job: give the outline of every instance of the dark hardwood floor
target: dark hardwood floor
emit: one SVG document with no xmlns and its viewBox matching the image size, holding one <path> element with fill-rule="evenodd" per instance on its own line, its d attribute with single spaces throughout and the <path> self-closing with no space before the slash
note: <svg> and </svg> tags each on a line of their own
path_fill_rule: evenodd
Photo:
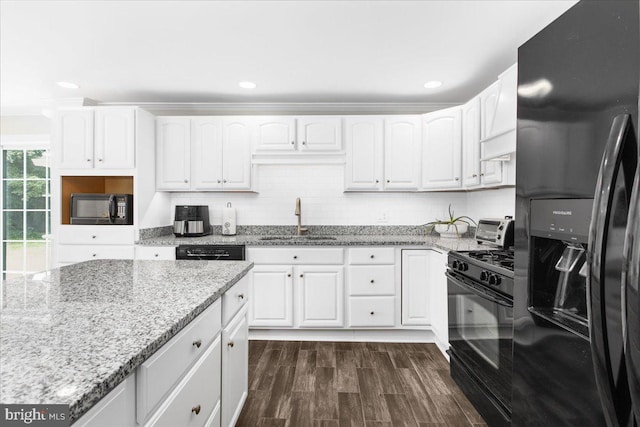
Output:
<svg viewBox="0 0 640 427">
<path fill-rule="evenodd" d="M 486 426 L 483 420 L 450 377 L 448 363 L 434 344 L 429 344 L 316 342 L 250 341 L 249 354 L 249 393 L 237 426 L 321 427 L 338 426 Z"/>
</svg>

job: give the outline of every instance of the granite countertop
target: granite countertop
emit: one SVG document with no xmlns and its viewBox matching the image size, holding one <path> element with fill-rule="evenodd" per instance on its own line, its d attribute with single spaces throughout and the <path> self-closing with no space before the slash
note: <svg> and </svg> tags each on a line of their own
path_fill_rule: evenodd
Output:
<svg viewBox="0 0 640 427">
<path fill-rule="evenodd" d="M 199 314 L 215 301 L 251 269 L 252 263 L 244 261 L 161 261 L 95 260 L 72 265 L 27 278 L 11 280 L 1 285 L 0 332 L 0 403 L 37 404 L 68 404 L 71 422 L 75 421 Z"/>
<path fill-rule="evenodd" d="M 140 239 L 136 244 L 152 246 L 175 246 L 188 244 L 197 245 L 220 244 L 239 244 L 249 246 L 381 246 L 385 245 L 396 246 L 426 246 L 448 251 L 457 251 L 483 249 L 485 247 L 478 244 L 475 239 L 463 237 L 458 239 L 448 239 L 433 235 L 418 234 L 414 235 L 402 234 L 397 235 L 381 234 L 377 235 L 361 234 L 335 234 L 330 236 L 314 234 L 304 236 L 280 235 L 259 235 L 241 234 L 234 236 L 225 236 L 216 234 L 200 237 L 176 237 L 172 234 Z"/>
</svg>

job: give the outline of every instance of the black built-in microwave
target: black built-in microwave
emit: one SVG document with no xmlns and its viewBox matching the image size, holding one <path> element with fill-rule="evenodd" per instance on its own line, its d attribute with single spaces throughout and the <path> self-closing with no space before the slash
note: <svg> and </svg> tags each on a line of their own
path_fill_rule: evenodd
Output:
<svg viewBox="0 0 640 427">
<path fill-rule="evenodd" d="M 133 195 L 129 194 L 99 194 L 75 193 L 71 195 L 71 224 L 96 225 L 133 225 Z"/>
</svg>

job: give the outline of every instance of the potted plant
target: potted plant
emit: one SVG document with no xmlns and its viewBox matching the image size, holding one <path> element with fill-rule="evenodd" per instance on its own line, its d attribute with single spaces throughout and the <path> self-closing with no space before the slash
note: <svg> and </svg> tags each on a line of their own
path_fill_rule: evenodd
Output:
<svg viewBox="0 0 640 427">
<path fill-rule="evenodd" d="M 449 219 L 443 220 L 435 219 L 437 220 L 426 223 L 426 224 L 430 233 L 434 228 L 436 232 L 439 233 L 442 238 L 459 238 L 461 234 L 466 233 L 470 224 L 469 221 L 475 225 L 477 225 L 473 219 L 467 216 L 461 216 L 455 217 L 455 216 L 450 204 L 448 208 Z"/>
</svg>

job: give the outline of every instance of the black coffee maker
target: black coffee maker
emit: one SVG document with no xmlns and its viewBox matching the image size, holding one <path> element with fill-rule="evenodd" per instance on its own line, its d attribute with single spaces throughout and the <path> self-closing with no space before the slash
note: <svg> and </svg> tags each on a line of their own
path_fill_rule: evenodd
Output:
<svg viewBox="0 0 640 427">
<path fill-rule="evenodd" d="M 175 205 L 174 228 L 174 235 L 177 237 L 194 237 L 207 235 L 212 233 L 210 222 L 208 206 L 204 205 Z"/>
</svg>

